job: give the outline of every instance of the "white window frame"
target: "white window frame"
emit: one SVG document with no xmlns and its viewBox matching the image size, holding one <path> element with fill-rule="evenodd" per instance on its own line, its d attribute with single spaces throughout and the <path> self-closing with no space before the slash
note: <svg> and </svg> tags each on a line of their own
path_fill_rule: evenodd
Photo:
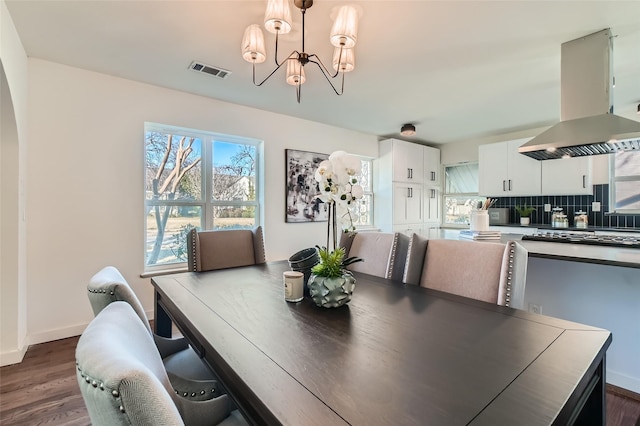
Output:
<svg viewBox="0 0 640 426">
<path fill-rule="evenodd" d="M 610 181 L 609 190 L 609 207 L 610 213 L 621 214 L 627 214 L 636 215 L 640 214 L 640 209 L 616 209 L 616 182 L 637 182 L 640 188 L 640 170 L 638 170 L 636 175 L 624 176 L 616 176 L 616 159 L 615 161 L 616 154 L 610 154 L 609 162 L 610 166 L 609 168 L 610 172 L 609 181 Z M 640 152 L 633 152 L 634 155 L 640 156 Z"/>
<path fill-rule="evenodd" d="M 208 131 L 192 129 L 156 123 L 145 122 L 144 127 L 143 149 L 146 149 L 146 133 L 153 132 L 172 134 L 177 134 L 183 136 L 199 138 L 201 142 L 201 165 L 202 175 L 200 200 L 148 200 L 145 195 L 144 200 L 145 204 L 143 250 L 145 262 L 144 267 L 145 273 L 151 273 L 186 268 L 186 261 L 151 265 L 147 265 L 147 252 L 146 254 L 148 208 L 158 205 L 163 206 L 193 206 L 200 207 L 203 213 L 200 222 L 201 230 L 208 230 L 215 229 L 214 216 L 214 206 L 251 206 L 255 208 L 255 220 L 256 226 L 263 225 L 262 207 L 264 203 L 264 176 L 262 171 L 264 158 L 263 147 L 263 141 L 251 138 L 229 135 Z M 255 146 L 256 150 L 255 173 L 255 200 L 242 201 L 234 200 L 213 200 L 211 184 L 213 177 L 213 164 L 212 151 L 214 142 L 220 142 Z M 147 184 L 143 178 L 143 188 Z M 146 165 L 145 163 L 144 172 L 146 179 Z"/>
<path fill-rule="evenodd" d="M 447 198 L 468 198 L 469 200 L 484 201 L 485 197 L 479 196 L 479 192 L 467 193 L 450 193 L 446 192 L 448 187 L 446 169 L 449 167 L 461 166 L 478 163 L 476 162 L 464 162 L 460 163 L 442 165 L 443 186 L 442 197 L 442 228 L 467 228 L 469 225 L 469 221 L 465 223 L 451 222 L 447 222 Z"/>
<path fill-rule="evenodd" d="M 355 155 L 361 159 L 361 168 L 364 163 L 367 163 L 369 172 L 368 175 L 368 180 L 366 188 L 363 192 L 364 195 L 363 198 L 367 197 L 370 201 L 370 208 L 368 212 L 369 221 L 365 224 L 360 224 L 356 225 L 356 230 L 363 230 L 370 229 L 374 228 L 374 203 L 375 199 L 373 189 L 373 158 L 357 155 Z M 362 184 L 362 173 L 358 177 L 360 184 Z"/>
</svg>

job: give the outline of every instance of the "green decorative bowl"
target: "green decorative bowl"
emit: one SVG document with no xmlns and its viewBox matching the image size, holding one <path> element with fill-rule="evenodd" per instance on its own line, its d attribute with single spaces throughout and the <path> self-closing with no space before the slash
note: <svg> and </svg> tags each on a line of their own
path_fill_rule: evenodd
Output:
<svg viewBox="0 0 640 426">
<path fill-rule="evenodd" d="M 342 276 L 334 278 L 319 276 L 312 273 L 308 281 L 308 285 L 311 298 L 318 306 L 328 308 L 334 308 L 342 306 L 350 301 L 355 288 L 356 280 L 353 276 L 350 271 L 344 270 Z"/>
</svg>

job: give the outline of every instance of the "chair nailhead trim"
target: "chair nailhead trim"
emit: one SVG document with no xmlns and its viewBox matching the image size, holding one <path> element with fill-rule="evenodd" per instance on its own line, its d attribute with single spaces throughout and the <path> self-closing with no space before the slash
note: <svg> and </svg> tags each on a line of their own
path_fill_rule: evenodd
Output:
<svg viewBox="0 0 640 426">
<path fill-rule="evenodd" d="M 106 294 L 108 290 L 104 289 L 97 289 L 89 288 L 87 289 L 89 293 L 100 294 Z M 112 296 L 116 294 L 115 293 L 114 290 L 110 290 L 108 294 Z"/>
<path fill-rule="evenodd" d="M 510 299 L 512 287 L 513 272 L 514 262 L 515 244 L 512 240 L 508 243 L 509 249 L 509 259 L 507 275 L 507 282 L 505 291 L 506 295 L 505 300 L 505 306 L 510 307 Z"/>
<path fill-rule="evenodd" d="M 92 379 L 88 375 L 84 374 L 78 362 L 76 361 L 77 368 L 80 373 L 81 378 L 85 380 L 87 384 L 91 384 L 92 387 L 101 389 L 99 391 L 105 391 L 105 386 L 103 382 L 98 383 L 97 381 Z M 119 392 L 115 389 L 110 392 L 114 398 L 119 398 Z M 126 413 L 124 408 L 121 404 L 118 409 L 122 413 Z"/>
<path fill-rule="evenodd" d="M 194 398 L 198 396 L 199 395 L 204 395 L 208 392 L 206 390 L 194 391 L 190 393 L 188 392 L 184 392 L 178 389 L 174 389 L 175 393 L 179 396 L 187 398 L 189 397 Z M 212 394 L 215 394 L 216 390 L 215 388 L 212 388 L 211 391 Z"/>
</svg>

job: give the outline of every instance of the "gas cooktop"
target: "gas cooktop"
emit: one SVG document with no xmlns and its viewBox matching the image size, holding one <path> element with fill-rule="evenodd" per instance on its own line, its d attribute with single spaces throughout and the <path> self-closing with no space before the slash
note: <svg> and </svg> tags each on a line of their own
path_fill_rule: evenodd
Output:
<svg viewBox="0 0 640 426">
<path fill-rule="evenodd" d="M 530 235 L 523 235 L 522 240 L 528 240 L 564 243 L 581 244 L 585 244 L 615 247 L 640 248 L 640 237 L 623 235 L 614 235 L 610 234 L 604 235 L 596 235 L 592 233 L 555 232 L 540 232 Z"/>
</svg>

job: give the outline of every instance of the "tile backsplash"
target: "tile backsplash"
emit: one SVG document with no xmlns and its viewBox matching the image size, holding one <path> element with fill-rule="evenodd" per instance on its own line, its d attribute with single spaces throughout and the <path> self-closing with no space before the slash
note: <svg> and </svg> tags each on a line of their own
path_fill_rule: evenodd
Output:
<svg viewBox="0 0 640 426">
<path fill-rule="evenodd" d="M 495 203 L 493 207 L 509 208 L 510 223 L 519 224 L 519 217 L 514 206 L 526 204 L 535 207 L 536 211 L 531 216 L 531 224 L 551 225 L 551 218 L 552 212 L 544 212 L 544 204 L 549 204 L 553 207 L 561 207 L 568 218 L 570 227 L 574 226 L 573 219 L 574 213 L 580 210 L 587 212 L 589 220 L 589 226 L 597 227 L 626 228 L 640 228 L 640 215 L 605 214 L 609 211 L 609 184 L 593 185 L 593 195 L 557 196 L 502 197 Z M 600 202 L 601 207 L 599 212 L 592 212 L 592 202 Z"/>
</svg>

